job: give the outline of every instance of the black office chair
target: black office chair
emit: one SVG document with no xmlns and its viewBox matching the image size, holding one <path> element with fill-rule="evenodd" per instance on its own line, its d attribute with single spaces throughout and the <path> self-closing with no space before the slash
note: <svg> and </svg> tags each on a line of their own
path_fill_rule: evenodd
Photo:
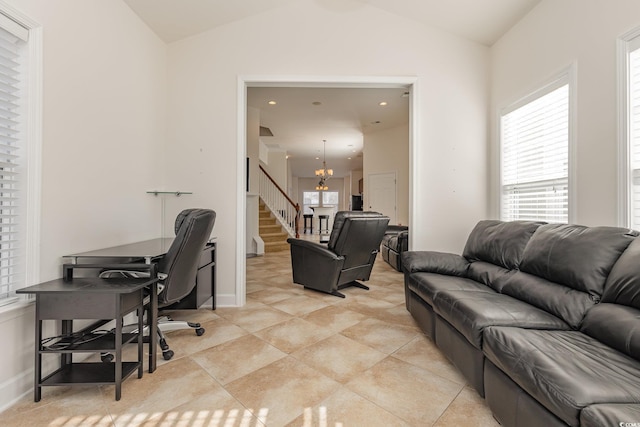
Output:
<svg viewBox="0 0 640 427">
<path fill-rule="evenodd" d="M 190 294 L 196 283 L 197 268 L 199 263 L 202 251 L 210 237 L 214 225 L 216 214 L 213 210 L 205 209 L 188 209 L 182 211 L 177 217 L 175 223 L 176 237 L 166 254 L 158 260 L 158 276 L 160 280 L 158 288 L 158 308 L 166 307 L 180 300 Z M 205 332 L 199 323 L 172 320 L 169 316 L 159 316 L 158 321 L 158 327 L 159 343 L 165 360 L 170 360 L 174 353 L 169 348 L 163 332 L 181 329 L 194 329 L 199 337 Z M 128 270 L 108 270 L 101 273 L 100 277 L 106 278 L 119 276 L 130 277 L 148 277 L 148 273 Z"/>
<path fill-rule="evenodd" d="M 368 290 L 369 288 L 356 280 L 365 281 L 369 279 L 376 256 L 380 249 L 380 245 L 389 221 L 388 217 L 376 212 L 342 211 L 336 214 L 328 244 L 324 245 L 306 240 L 290 238 L 286 241 L 290 244 L 294 283 L 302 285 L 306 288 L 317 290 L 341 297 L 346 297 L 338 290 L 351 286 L 355 286 Z"/>
</svg>

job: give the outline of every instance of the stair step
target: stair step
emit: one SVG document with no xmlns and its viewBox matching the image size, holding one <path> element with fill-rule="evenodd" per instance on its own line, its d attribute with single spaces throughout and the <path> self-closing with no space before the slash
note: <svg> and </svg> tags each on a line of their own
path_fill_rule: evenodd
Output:
<svg viewBox="0 0 640 427">
<path fill-rule="evenodd" d="M 276 225 L 278 224 L 276 219 L 274 218 L 259 218 L 259 225 L 262 226 Z"/>
<path fill-rule="evenodd" d="M 282 243 L 274 242 L 268 242 L 270 243 L 265 242 L 264 247 L 265 252 L 276 252 L 288 250 L 290 249 L 290 245 L 286 242 Z"/>
<path fill-rule="evenodd" d="M 271 214 L 270 211 L 266 211 L 266 210 L 264 211 L 259 211 L 259 218 L 271 218 Z"/>
<path fill-rule="evenodd" d="M 282 232 L 282 228 L 280 224 L 275 224 L 273 225 L 260 225 L 259 228 L 259 235 L 273 233 L 278 233 Z"/>
<path fill-rule="evenodd" d="M 264 234 L 260 235 L 260 236 L 264 243 L 270 242 L 270 243 L 274 242 L 278 242 L 282 243 L 286 241 L 289 237 L 290 236 L 286 233 L 272 233 L 268 234 Z"/>
</svg>

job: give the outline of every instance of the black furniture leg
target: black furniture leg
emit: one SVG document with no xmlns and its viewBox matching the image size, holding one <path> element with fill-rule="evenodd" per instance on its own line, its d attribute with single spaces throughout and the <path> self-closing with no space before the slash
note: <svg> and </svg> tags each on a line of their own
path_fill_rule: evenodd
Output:
<svg viewBox="0 0 640 427">
<path fill-rule="evenodd" d="M 370 288 L 367 286 L 361 283 L 356 281 L 354 281 L 338 286 L 338 289 L 342 289 L 348 287 L 354 286 L 365 290 L 369 290 Z"/>
<path fill-rule="evenodd" d="M 35 324 L 35 343 L 36 349 L 35 353 L 34 384 L 34 401 L 38 403 L 41 399 L 41 367 L 42 357 L 41 352 L 42 330 L 42 321 L 37 317 Z M 37 310 L 37 304 L 36 306 L 36 312 Z"/>
<path fill-rule="evenodd" d="M 341 298 L 345 298 L 345 295 L 341 293 L 336 290 L 335 290 L 330 293 L 330 294 Z"/>
<path fill-rule="evenodd" d="M 157 282 L 151 285 L 150 294 L 151 296 L 149 306 L 149 312 L 147 319 L 149 330 L 149 365 L 148 372 L 150 373 L 154 372 L 156 368 L 157 352 L 157 314 L 158 310 L 157 291 Z"/>
</svg>

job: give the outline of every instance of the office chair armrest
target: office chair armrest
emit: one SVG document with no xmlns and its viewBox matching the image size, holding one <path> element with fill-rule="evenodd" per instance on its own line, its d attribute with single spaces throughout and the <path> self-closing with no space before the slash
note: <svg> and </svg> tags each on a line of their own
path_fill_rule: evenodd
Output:
<svg viewBox="0 0 640 427">
<path fill-rule="evenodd" d="M 291 251 L 302 250 L 306 250 L 310 251 L 315 254 L 326 257 L 336 260 L 340 260 L 344 259 L 343 257 L 338 255 L 332 251 L 327 248 L 327 245 L 318 244 L 318 243 L 300 239 L 289 238 L 287 241 L 291 246 Z"/>
</svg>

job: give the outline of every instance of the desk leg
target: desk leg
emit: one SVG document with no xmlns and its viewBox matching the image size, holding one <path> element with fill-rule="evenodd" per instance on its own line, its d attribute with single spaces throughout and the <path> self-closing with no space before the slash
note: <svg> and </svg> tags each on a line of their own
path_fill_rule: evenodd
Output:
<svg viewBox="0 0 640 427">
<path fill-rule="evenodd" d="M 144 308 L 141 302 L 140 307 L 137 311 L 138 325 L 138 342 L 137 340 L 138 348 L 138 356 L 137 360 L 139 363 L 138 374 L 138 378 L 142 378 L 143 374 L 143 364 L 144 346 L 143 342 L 144 328 Z M 142 289 L 140 292 L 140 300 L 143 301 L 144 297 Z"/>
<path fill-rule="evenodd" d="M 73 320 L 61 320 L 61 333 L 65 336 L 73 334 Z M 72 353 L 61 353 L 61 367 L 68 365 L 72 363 Z"/>
<path fill-rule="evenodd" d="M 35 330 L 35 357 L 34 380 L 34 401 L 38 403 L 41 399 L 41 371 L 42 357 L 41 353 L 42 329 L 42 321 L 36 315 Z"/>
<path fill-rule="evenodd" d="M 158 286 L 157 282 L 151 285 L 151 291 L 150 306 L 148 318 L 149 336 L 149 373 L 154 372 L 156 368 L 157 354 L 157 312 L 158 308 L 157 291 Z"/>
<path fill-rule="evenodd" d="M 118 401 L 121 399 L 122 371 L 122 335 L 123 319 L 120 313 L 119 306 L 116 320 L 115 337 L 115 367 L 114 365 L 115 373 L 115 400 Z"/>
</svg>

